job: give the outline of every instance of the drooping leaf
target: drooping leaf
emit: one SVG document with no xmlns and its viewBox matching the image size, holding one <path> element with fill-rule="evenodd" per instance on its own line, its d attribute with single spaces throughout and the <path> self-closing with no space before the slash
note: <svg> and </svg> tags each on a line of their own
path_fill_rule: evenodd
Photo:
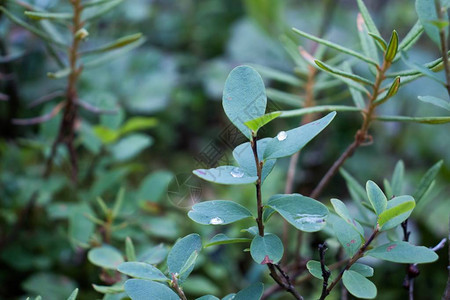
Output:
<svg viewBox="0 0 450 300">
<path fill-rule="evenodd" d="M 231 185 L 248 184 L 256 182 L 258 178 L 257 176 L 252 176 L 246 173 L 242 168 L 231 166 L 220 166 L 220 167 L 209 169 L 198 169 L 193 171 L 193 174 L 207 181 L 208 181 L 220 184 Z"/>
<path fill-rule="evenodd" d="M 340 218 L 336 218 L 333 222 L 333 228 L 335 235 L 348 255 L 351 257 L 358 251 L 363 242 L 361 235 L 355 228 L 344 220 Z"/>
<path fill-rule="evenodd" d="M 374 273 L 374 272 L 373 268 L 367 265 L 359 263 L 355 263 L 348 269 L 357 272 L 365 277 L 372 277 Z"/>
<path fill-rule="evenodd" d="M 414 199 L 415 197 L 417 204 L 422 199 L 431 185 L 441 168 L 443 164 L 443 160 L 439 161 L 430 168 L 425 174 L 422 178 L 418 185 L 416 190 L 414 193 Z"/>
<path fill-rule="evenodd" d="M 298 34 L 302 36 L 311 40 L 329 47 L 334 49 L 338 51 L 349 55 L 359 59 L 375 66 L 377 65 L 377 62 L 355 51 L 339 45 L 323 39 L 314 36 L 293 27 L 293 31 Z"/>
<path fill-rule="evenodd" d="M 178 240 L 173 247 L 169 253 L 168 257 L 167 262 L 168 269 L 170 274 L 180 274 L 181 270 L 191 256 L 194 251 L 199 252 L 202 248 L 201 237 L 197 234 L 190 234 L 183 238 Z M 193 264 L 188 271 L 184 272 L 183 276 L 180 276 L 179 280 L 182 281 L 187 278 L 194 267 Z"/>
<path fill-rule="evenodd" d="M 387 203 L 387 199 L 383 192 L 374 181 L 369 180 L 366 184 L 366 189 L 368 197 L 369 200 L 376 213 L 378 216 L 386 209 Z"/>
<path fill-rule="evenodd" d="M 260 300 L 262 296 L 264 289 L 264 288 L 263 284 L 258 282 L 259 283 L 254 283 L 248 287 L 243 290 L 239 291 L 234 297 L 230 299 L 237 300 Z"/>
<path fill-rule="evenodd" d="M 117 270 L 122 273 L 134 278 L 150 280 L 155 281 L 170 281 L 161 271 L 152 265 L 147 263 L 141 262 L 124 262 L 117 267 Z"/>
<path fill-rule="evenodd" d="M 448 111 L 450 111 L 450 102 L 440 98 L 432 96 L 418 96 L 418 99 L 423 102 L 428 103 L 429 103 L 438 107 L 446 109 Z"/>
<path fill-rule="evenodd" d="M 438 255 L 432 250 L 428 248 L 421 246 L 415 246 L 403 241 L 397 241 L 385 244 L 384 244 L 366 252 L 366 255 L 374 257 L 380 259 L 393 262 L 410 264 L 417 263 L 429 263 L 434 261 L 438 259 Z"/>
<path fill-rule="evenodd" d="M 311 275 L 318 279 L 323 280 L 321 265 L 319 261 L 311 260 L 309 260 L 306 266 Z M 329 272 L 329 268 L 326 266 L 325 267 L 327 271 L 328 270 Z"/>
<path fill-rule="evenodd" d="M 377 294 L 377 290 L 375 285 L 369 280 L 365 277 L 359 273 L 351 270 L 348 270 L 344 272 L 342 279 L 343 283 L 346 288 L 353 296 L 364 299 L 374 299 Z"/>
<path fill-rule="evenodd" d="M 378 222 L 381 231 L 389 230 L 397 226 L 408 218 L 415 206 L 414 198 L 410 196 L 405 195 L 403 196 L 395 197 L 387 202 L 387 206 L 385 211 L 379 215 Z"/>
<path fill-rule="evenodd" d="M 430 39 L 438 45 L 440 45 L 439 29 L 434 25 L 431 22 L 439 19 L 436 11 L 435 2 L 428 0 L 416 0 L 415 4 L 417 15 L 418 13 L 419 20 L 424 28 L 425 32 L 430 38 Z M 448 21 L 448 15 L 445 11 L 443 21 Z M 448 30 L 446 30 L 445 34 L 446 40 L 448 35 Z"/>
<path fill-rule="evenodd" d="M 224 87 L 222 104 L 225 112 L 231 122 L 249 139 L 251 139 L 251 131 L 244 123 L 264 115 L 266 109 L 267 101 L 264 84 L 258 72 L 249 66 L 239 66 L 232 70 L 227 79 Z"/>
<path fill-rule="evenodd" d="M 139 279 L 130 279 L 125 282 L 124 287 L 127 294 L 132 300 L 141 300 L 145 299 L 160 300 L 180 300 L 179 296 L 172 290 L 170 288 L 163 284 L 151 281 Z"/>
<path fill-rule="evenodd" d="M 111 269 L 115 270 L 120 264 L 124 262 L 122 255 L 119 250 L 109 245 L 103 245 L 103 246 L 91 249 L 88 253 L 88 258 L 91 263 L 97 266 L 107 269 Z"/>
<path fill-rule="evenodd" d="M 244 124 L 255 133 L 262 127 L 273 120 L 280 116 L 281 112 L 271 112 L 255 119 L 245 122 Z"/>
<path fill-rule="evenodd" d="M 313 232 L 321 230 L 326 225 L 326 221 L 329 212 L 326 206 L 319 202 L 311 198 L 303 196 L 299 194 L 292 194 L 288 195 L 282 194 L 271 196 L 267 205 L 276 211 L 287 221 L 299 230 L 309 232 Z"/>
<path fill-rule="evenodd" d="M 194 205 L 191 210 L 188 214 L 189 218 L 198 223 L 206 225 L 224 225 L 236 222 L 237 221 L 251 217 L 253 216 L 246 208 L 236 202 L 224 200 L 215 200 L 211 201 L 201 202 Z"/>
<path fill-rule="evenodd" d="M 208 247 L 215 245 L 229 244 L 234 243 L 249 243 L 253 240 L 246 238 L 231 238 L 224 234 L 216 234 L 205 246 L 205 248 Z"/>
<path fill-rule="evenodd" d="M 246 173 L 253 177 L 257 176 L 256 164 L 252 148 L 250 142 L 246 142 L 236 147 L 233 151 L 233 156 L 239 165 L 242 170 Z M 273 169 L 276 163 L 276 159 L 270 159 L 265 161 L 262 170 L 262 183 Z M 263 161 L 263 155 L 266 148 L 268 142 L 271 141 L 271 138 L 263 138 L 265 139 L 258 140 L 257 143 L 258 157 L 260 162 Z"/>
<path fill-rule="evenodd" d="M 283 255 L 284 249 L 283 245 L 280 239 L 276 234 L 266 233 L 264 236 L 256 235 L 253 239 L 250 246 L 250 252 L 253 259 L 256 263 L 261 264 L 267 264 L 269 263 L 274 264 L 278 263 L 281 259 Z"/>
<path fill-rule="evenodd" d="M 265 160 L 279 158 L 289 156 L 299 151 L 310 141 L 324 129 L 332 121 L 336 114 L 337 113 L 333 112 L 320 119 L 294 129 L 284 132 L 280 132 L 278 135 L 268 142 L 263 157 Z"/>
<path fill-rule="evenodd" d="M 366 85 L 372 86 L 373 82 L 367 79 L 357 75 L 350 73 L 344 72 L 318 60 L 315 60 L 316 65 L 323 70 L 330 73 L 347 78 L 359 83 L 368 84 Z"/>
</svg>

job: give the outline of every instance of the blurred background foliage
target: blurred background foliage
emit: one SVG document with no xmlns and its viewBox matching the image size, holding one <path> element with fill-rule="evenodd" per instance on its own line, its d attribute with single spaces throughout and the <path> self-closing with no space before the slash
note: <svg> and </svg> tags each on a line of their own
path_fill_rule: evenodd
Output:
<svg viewBox="0 0 450 300">
<path fill-rule="evenodd" d="M 286 39 L 309 50 L 313 44 L 292 34 L 290 28 L 295 27 L 315 35 L 322 35 L 340 44 L 359 50 L 356 22 L 357 8 L 354 0 L 288 1 L 252 0 L 221 1 L 129 0 L 101 16 L 95 26 L 89 28 L 89 38 L 84 43 L 93 48 L 126 34 L 142 32 L 146 39 L 144 44 L 121 56 L 112 55 L 106 59 L 107 63 L 84 71 L 79 83 L 78 92 L 82 100 L 103 109 L 116 109 L 116 114 L 98 115 L 83 111 L 77 124 L 76 148 L 79 156 L 79 183 L 71 184 L 67 150 L 63 146 L 58 149 L 53 172 L 46 181 L 41 175 L 59 124 L 58 116 L 47 122 L 32 126 L 11 125 L 11 118 L 28 118 L 43 114 L 55 106 L 50 102 L 29 108 L 35 99 L 65 87 L 65 80 L 48 78 L 45 74 L 59 70 L 44 43 L 26 30 L 11 23 L 4 15 L 0 15 L 0 92 L 9 96 L 9 101 L 0 101 L 0 299 L 23 299 L 28 295 L 42 295 L 44 299 L 63 299 L 76 287 L 80 287 L 80 299 L 93 299 L 103 297 L 92 288 L 91 283 L 106 285 L 114 282 L 114 275 L 90 264 L 85 256 L 89 248 L 108 243 L 124 251 L 126 236 L 132 237 L 139 256 L 150 263 L 160 263 L 176 238 L 197 231 L 205 240 L 218 233 L 217 229 L 198 225 L 187 219 L 186 212 L 194 202 L 207 199 L 232 199 L 253 207 L 253 187 L 221 187 L 196 180 L 190 171 L 204 165 L 210 167 L 232 160 L 231 151 L 240 141 L 224 115 L 220 101 L 225 80 L 232 68 L 240 64 L 257 65 L 269 89 L 272 111 L 299 108 L 305 88 L 273 79 L 273 69 L 304 81 L 292 58 L 283 46 Z M 427 169 L 442 158 L 444 163 L 436 181 L 434 191 L 413 214 L 411 240 L 431 247 L 447 235 L 449 218 L 450 142 L 448 124 L 436 126 L 408 123 L 378 123 L 372 129 L 374 145 L 359 150 L 344 166 L 359 181 L 390 179 L 396 162 L 402 158 L 406 167 L 406 193 L 413 191 Z M 184 285 L 187 296 L 193 297 L 208 293 L 222 295 L 236 291 L 261 278 L 265 269 L 251 262 L 241 245 L 205 248 L 194 273 Z M 345 147 L 351 142 L 361 120 L 358 113 L 341 112 L 327 130 L 302 151 L 294 191 L 308 194 Z M 442 115 L 442 111 L 417 100 L 417 95 L 433 95 L 445 98 L 445 90 L 431 79 L 422 78 L 400 90 L 396 97 L 381 108 L 383 114 L 418 115 Z M 383 36 L 387 39 L 394 28 L 402 38 L 417 19 L 412 0 L 365 1 Z M 416 299 L 440 299 L 447 277 L 445 250 L 441 250 L 439 262 L 421 267 L 421 275 L 416 281 Z M 375 282 L 380 287 L 378 299 L 399 299 L 407 296 L 402 286 L 405 266 L 396 264 L 376 265 Z M 439 58 L 439 50 L 424 34 L 409 54 L 417 62 L 424 63 Z M 317 92 L 317 103 L 352 103 L 346 85 L 339 84 Z M 278 165 L 264 187 L 267 195 L 283 192 L 289 160 L 285 159 Z M 329 198 L 350 199 L 342 176 L 336 176 L 321 198 L 328 205 Z M 317 256 L 316 245 L 328 237 L 325 232 L 313 235 L 304 233 L 303 240 L 315 246 L 301 248 L 303 258 Z M 262 134 L 272 137 L 280 130 L 297 126 L 301 118 L 279 119 Z M 120 188 L 124 189 L 123 202 L 114 218 L 103 211 L 96 198 L 100 196 L 111 209 Z M 29 0 L 30 4 L 51 11 L 61 11 L 65 1 L 49 0 Z M 318 295 L 322 283 L 316 279 L 300 286 L 308 299 Z M 13 1 L 1 1 L 11 11 L 21 17 L 24 9 Z M 231 225 L 221 231 L 233 236 L 244 235 Z M 35 207 L 28 209 L 28 201 L 38 191 Z M 288 92 L 299 97 L 280 97 L 277 92 Z M 282 232 L 281 219 L 278 227 L 270 228 L 273 232 Z M 338 299 L 336 291 L 329 299 Z M 266 288 L 273 283 L 268 278 Z"/>
</svg>

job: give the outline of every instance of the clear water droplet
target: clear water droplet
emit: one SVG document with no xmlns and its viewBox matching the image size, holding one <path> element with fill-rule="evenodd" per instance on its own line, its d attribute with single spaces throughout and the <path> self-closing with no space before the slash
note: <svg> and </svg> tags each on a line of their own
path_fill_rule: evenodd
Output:
<svg viewBox="0 0 450 300">
<path fill-rule="evenodd" d="M 295 221 L 301 224 L 321 224 L 325 222 L 324 216 L 320 215 L 301 214 L 297 214 L 297 217 Z"/>
<path fill-rule="evenodd" d="M 214 225 L 219 225 L 224 223 L 223 219 L 219 217 L 215 217 L 211 219 L 210 218 L 209 224 Z"/>
<path fill-rule="evenodd" d="M 287 138 L 287 134 L 286 131 L 282 131 L 278 133 L 276 137 L 279 141 L 282 141 L 286 139 Z"/>
<path fill-rule="evenodd" d="M 232 169 L 230 173 L 232 177 L 236 178 L 240 178 L 244 176 L 244 173 L 240 168 L 236 167 Z"/>
</svg>

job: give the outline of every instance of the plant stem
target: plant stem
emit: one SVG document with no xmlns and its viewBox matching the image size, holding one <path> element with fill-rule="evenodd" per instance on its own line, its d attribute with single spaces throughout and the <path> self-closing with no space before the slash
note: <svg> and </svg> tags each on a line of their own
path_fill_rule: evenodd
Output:
<svg viewBox="0 0 450 300">
<path fill-rule="evenodd" d="M 256 165 L 257 173 L 256 189 L 257 207 L 258 215 L 256 219 L 257 224 L 258 228 L 258 232 L 260 236 L 264 236 L 263 212 L 262 195 L 261 190 L 262 176 L 262 172 L 263 162 L 260 162 L 258 155 L 257 148 L 257 135 L 252 133 L 251 145 Z M 292 294 L 297 300 L 302 300 L 303 298 L 295 289 L 291 281 L 289 276 L 282 270 L 280 266 L 274 264 L 268 263 L 267 265 L 270 272 L 270 276 L 274 279 L 277 284 L 288 292 Z M 281 275 L 281 278 L 277 272 L 277 268 Z"/>
<path fill-rule="evenodd" d="M 172 286 L 182 300 L 187 300 L 187 298 L 184 293 L 181 287 L 179 286 L 178 281 L 176 275 L 177 274 L 172 274 Z"/>
<path fill-rule="evenodd" d="M 448 251 L 449 263 L 447 267 L 448 271 L 448 277 L 447 281 L 446 288 L 442 297 L 442 300 L 450 300 L 450 217 L 449 219 L 449 231 L 448 240 L 449 242 L 448 247 Z"/>
<path fill-rule="evenodd" d="M 325 251 L 327 250 L 327 246 L 326 243 L 322 243 L 324 244 L 319 244 L 319 252 L 321 268 L 323 280 L 322 292 L 319 300 L 323 300 L 327 296 L 327 292 L 328 282 L 331 272 L 327 270 L 326 269 L 325 261 L 324 259 Z"/>
<path fill-rule="evenodd" d="M 445 34 L 445 29 L 444 27 L 439 29 L 439 34 L 441 50 L 443 60 L 445 76 L 446 78 L 446 88 L 449 95 L 450 97 L 450 66 L 448 60 L 448 49 L 447 40 Z M 435 0 L 435 7 L 437 15 L 439 21 L 443 21 L 444 20 L 443 11 L 441 5 L 440 0 Z"/>
<path fill-rule="evenodd" d="M 349 269 L 353 264 L 363 256 L 367 248 L 379 233 L 379 232 L 378 224 L 376 228 L 372 233 L 371 235 L 368 239 L 363 246 L 361 246 L 357 253 L 355 253 L 351 259 L 349 261 L 346 266 L 340 273 L 337 277 L 328 287 L 325 292 L 325 297 L 320 299 L 325 299 L 326 295 L 327 297 L 331 291 L 342 278 L 343 275 L 345 271 Z"/>
<path fill-rule="evenodd" d="M 375 109 L 377 105 L 375 101 L 381 92 L 381 84 L 385 78 L 385 73 L 389 68 L 391 64 L 390 62 L 384 61 L 381 67 L 377 67 L 377 73 L 372 92 L 369 96 L 369 101 L 366 108 L 363 112 L 363 122 L 360 128 L 355 135 L 354 141 L 346 149 L 330 168 L 309 196 L 312 198 L 317 198 L 322 193 L 323 189 L 327 186 L 331 179 L 348 158 L 352 156 L 357 148 L 371 142 L 371 137 L 368 132 L 372 120 L 375 113 Z"/>
</svg>

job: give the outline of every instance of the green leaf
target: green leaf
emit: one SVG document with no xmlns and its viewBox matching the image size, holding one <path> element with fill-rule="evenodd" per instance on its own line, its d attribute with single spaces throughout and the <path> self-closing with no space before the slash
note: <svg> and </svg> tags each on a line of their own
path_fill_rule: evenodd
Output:
<svg viewBox="0 0 450 300">
<path fill-rule="evenodd" d="M 288 73 L 285 73 L 281 71 L 273 69 L 272 68 L 260 65 L 250 65 L 263 77 L 291 85 L 300 87 L 304 85 L 304 82 L 298 78 Z"/>
<path fill-rule="evenodd" d="M 68 46 L 64 44 L 59 42 L 52 37 L 46 33 L 38 29 L 34 26 L 32 26 L 28 24 L 24 21 L 18 18 L 2 6 L 0 6 L 0 11 L 5 14 L 6 18 L 7 16 L 11 21 L 20 26 L 31 32 L 45 41 L 59 46 L 65 48 Z"/>
<path fill-rule="evenodd" d="M 134 34 L 128 35 L 120 38 L 110 43 L 95 49 L 80 52 L 82 53 L 80 54 L 96 54 L 105 52 L 118 49 L 133 43 L 141 39 L 142 37 L 142 33 L 136 33 Z"/>
<path fill-rule="evenodd" d="M 220 184 L 231 185 L 248 184 L 256 182 L 258 178 L 257 176 L 251 176 L 245 172 L 245 170 L 241 168 L 232 166 L 220 166 L 220 167 L 209 169 L 198 169 L 193 171 L 193 174 L 207 181 L 208 181 Z"/>
<path fill-rule="evenodd" d="M 424 64 L 419 67 L 417 67 L 417 63 L 414 68 L 398 72 L 386 73 L 385 77 L 391 78 L 399 76 L 403 77 L 407 77 L 407 75 L 409 79 L 411 77 L 418 78 L 424 75 L 423 72 L 423 68 L 425 68 L 435 72 L 442 70 L 443 65 L 442 61 L 442 57 L 439 58 L 435 60 Z M 413 63 L 405 59 L 404 62 L 412 64 Z M 401 83 L 404 84 L 408 81 L 406 79 Z M 415 77 L 413 76 L 418 75 Z M 402 56 L 405 57 L 405 55 Z M 450 55 L 450 50 L 449 53 Z"/>
<path fill-rule="evenodd" d="M 250 252 L 253 259 L 256 263 L 261 264 L 267 264 L 269 263 L 274 264 L 278 263 L 281 259 L 283 255 L 284 250 L 283 245 L 281 241 L 277 235 L 269 233 L 266 233 L 263 237 L 257 234 L 253 239 L 250 246 Z"/>
<path fill-rule="evenodd" d="M 375 101 L 375 104 L 378 105 L 382 104 L 392 97 L 396 94 L 400 86 L 400 78 L 401 77 L 397 76 L 392 83 L 388 91 L 384 97 Z"/>
<path fill-rule="evenodd" d="M 124 262 L 117 267 L 117 270 L 122 273 L 131 277 L 155 281 L 170 281 L 160 270 L 153 266 L 147 263 L 141 262 Z"/>
<path fill-rule="evenodd" d="M 208 247 L 216 245 L 228 244 L 237 243 L 249 243 L 253 240 L 246 238 L 231 238 L 224 234 L 216 234 L 205 246 L 205 248 Z"/>
<path fill-rule="evenodd" d="M 396 31 L 394 30 L 391 35 L 391 37 L 385 53 L 385 61 L 390 62 L 392 62 L 394 59 L 397 53 L 398 49 L 398 35 Z"/>
<path fill-rule="evenodd" d="M 41 12 L 29 11 L 25 11 L 24 14 L 31 19 L 36 20 L 69 20 L 73 18 L 73 14 L 71 13 L 57 13 Z"/>
<path fill-rule="evenodd" d="M 372 33 L 381 38 L 381 35 L 374 22 L 367 8 L 362 0 L 357 0 L 358 7 L 363 18 L 368 29 L 368 31 Z"/>
<path fill-rule="evenodd" d="M 318 279 L 323 280 L 321 265 L 319 261 L 311 260 L 309 260 L 306 266 L 311 275 Z M 328 267 L 326 266 L 325 265 L 326 270 L 330 271 Z"/>
<path fill-rule="evenodd" d="M 271 100 L 295 107 L 300 106 L 304 104 L 304 98 L 303 98 L 298 95 L 293 94 L 281 91 L 271 88 L 267 88 L 266 91 L 267 97 Z"/>
<path fill-rule="evenodd" d="M 237 221 L 251 217 L 253 216 L 246 208 L 236 202 L 224 200 L 215 200 L 211 201 L 196 203 L 188 213 L 189 218 L 198 223 L 206 225 L 224 225 L 236 222 Z"/>
<path fill-rule="evenodd" d="M 367 79 L 360 76 L 342 71 L 324 63 L 318 60 L 315 60 L 316 65 L 325 71 L 340 76 L 350 79 L 356 82 L 366 84 L 370 86 L 373 86 L 373 82 Z"/>
<path fill-rule="evenodd" d="M 127 237 L 125 241 L 126 251 L 126 255 L 128 263 L 129 262 L 135 261 L 137 260 L 135 252 L 135 249 L 131 238 L 129 237 Z"/>
<path fill-rule="evenodd" d="M 256 165 L 252 148 L 250 142 L 246 142 L 236 147 L 233 151 L 233 156 L 239 165 L 240 168 L 247 174 L 254 177 L 257 176 L 257 172 Z M 264 161 L 261 177 L 263 183 L 269 174 L 270 174 L 274 167 L 277 159 L 272 159 Z M 263 160 L 263 155 L 267 145 L 271 138 L 265 138 L 257 141 L 257 146 L 258 158 L 261 163 Z"/>
<path fill-rule="evenodd" d="M 162 244 L 153 247 L 146 250 L 146 251 L 139 255 L 138 260 L 150 264 L 158 264 L 162 262 L 166 258 L 168 251 L 167 247 Z"/>
<path fill-rule="evenodd" d="M 137 193 L 137 197 L 138 201 L 143 202 L 153 202 L 155 203 L 160 202 L 167 197 L 167 193 L 169 185 L 174 178 L 173 173 L 164 170 L 160 170 L 152 173 L 146 176 L 142 180 Z"/>
<path fill-rule="evenodd" d="M 145 149 L 149 147 L 153 144 L 153 138 L 149 136 L 142 134 L 133 134 L 125 137 L 115 144 L 111 146 L 110 150 L 115 160 L 119 161 L 123 161 L 128 160 L 136 156 L 140 153 Z"/>
<path fill-rule="evenodd" d="M 350 225 L 358 232 L 359 232 L 361 236 L 364 236 L 364 230 L 360 224 L 355 220 L 352 218 L 346 206 L 343 202 L 338 199 L 334 198 L 330 200 L 336 213 L 345 221 Z"/>
<path fill-rule="evenodd" d="M 428 263 L 438 260 L 438 255 L 434 251 L 428 248 L 421 246 L 415 246 L 403 241 L 396 241 L 394 242 L 388 243 L 368 251 L 366 255 L 374 257 L 380 259 L 393 262 L 410 264 L 417 263 Z"/>
<path fill-rule="evenodd" d="M 139 279 L 130 279 L 125 282 L 124 288 L 127 295 L 133 300 L 141 300 L 145 299 L 160 300 L 180 300 L 179 296 L 167 286 L 163 284 L 151 281 Z"/>
<path fill-rule="evenodd" d="M 229 294 L 223 298 L 221 299 L 224 300 L 232 300 L 236 299 L 234 298 L 236 294 L 232 293 L 233 294 Z"/>
<path fill-rule="evenodd" d="M 373 268 L 364 264 L 359 263 L 355 263 L 348 269 L 357 272 L 365 277 L 372 277 L 374 273 L 374 272 Z"/>
<path fill-rule="evenodd" d="M 256 70 L 248 66 L 239 66 L 232 70 L 227 79 L 224 87 L 222 104 L 225 112 L 230 121 L 250 140 L 252 137 L 250 129 L 245 125 L 245 122 L 255 119 L 264 115 L 266 109 L 267 101 L 264 84 L 261 77 Z"/>
<path fill-rule="evenodd" d="M 387 199 L 383 192 L 382 191 L 378 186 L 377 184 L 370 180 L 366 182 L 366 191 L 370 202 L 375 211 L 376 215 L 378 216 L 386 209 L 387 203 Z"/>
<path fill-rule="evenodd" d="M 329 212 L 326 206 L 319 202 L 311 198 L 303 196 L 299 194 L 292 194 L 288 195 L 282 194 L 271 196 L 267 205 L 276 211 L 287 221 L 299 230 L 307 232 L 313 232 L 321 230 L 326 225 L 326 221 Z"/>
<path fill-rule="evenodd" d="M 88 253 L 88 260 L 93 264 L 100 267 L 107 269 L 111 269 L 115 270 L 118 266 L 124 262 L 122 255 L 119 250 L 109 245 L 103 245 L 103 246 L 91 249 Z"/>
<path fill-rule="evenodd" d="M 167 262 L 168 270 L 170 274 L 180 274 L 183 267 L 189 259 L 193 252 L 199 252 L 202 248 L 201 237 L 197 234 L 191 234 L 177 241 L 171 250 L 168 256 Z M 182 281 L 187 278 L 194 268 L 193 264 L 188 270 L 184 272 L 182 276 L 180 276 L 179 280 Z"/>
<path fill-rule="evenodd" d="M 449 123 L 450 121 L 450 117 L 419 117 L 397 116 L 386 116 L 380 115 L 375 118 L 375 120 L 386 122 L 410 122 L 426 124 L 442 124 Z"/>
<path fill-rule="evenodd" d="M 111 0 L 106 2 L 102 3 L 104 5 L 98 6 L 89 6 L 87 9 L 83 10 L 82 17 L 82 21 L 88 23 L 93 21 L 103 16 L 120 4 L 124 1 L 122 0 Z"/>
<path fill-rule="evenodd" d="M 358 251 L 363 242 L 361 235 L 355 228 L 355 227 L 351 225 L 344 220 L 340 218 L 336 218 L 333 222 L 333 228 L 335 235 L 348 255 L 351 257 Z"/>
<path fill-rule="evenodd" d="M 377 34 L 369 33 L 367 34 L 374 39 L 376 41 L 383 51 L 386 51 L 387 47 L 387 45 L 383 38 L 380 38 L 382 37 L 375 35 Z"/>
<path fill-rule="evenodd" d="M 442 159 L 435 164 L 428 170 L 427 171 L 420 181 L 415 192 L 414 193 L 414 199 L 415 197 L 417 204 L 422 199 L 433 182 L 441 168 L 443 164 L 443 163 Z"/>
<path fill-rule="evenodd" d="M 77 297 L 79 290 L 80 289 L 76 288 L 67 299 L 68 300 L 75 300 Z"/>
<path fill-rule="evenodd" d="M 123 202 L 125 193 L 125 190 L 122 186 L 119 190 L 118 194 L 117 194 L 113 209 L 112 210 L 111 215 L 113 219 L 117 217 L 122 207 Z"/>
<path fill-rule="evenodd" d="M 401 55 L 403 62 L 409 67 L 416 70 L 421 74 L 445 86 L 445 82 L 438 76 L 435 74 L 434 70 L 430 70 L 430 69 L 424 66 L 418 64 L 409 60 L 408 56 L 404 53 Z"/>
<path fill-rule="evenodd" d="M 119 129 L 119 134 L 122 135 L 128 134 L 128 133 L 136 131 L 143 130 L 155 127 L 158 123 L 158 119 L 151 117 L 133 117 L 128 119 L 124 125 Z"/>
<path fill-rule="evenodd" d="M 431 96 L 418 96 L 418 99 L 423 102 L 428 103 L 429 103 L 438 107 L 446 109 L 448 111 L 450 111 L 450 102 L 447 101 L 437 97 Z"/>
<path fill-rule="evenodd" d="M 262 127 L 273 120 L 280 116 L 281 112 L 271 112 L 255 119 L 245 122 L 244 124 L 255 133 Z"/>
<path fill-rule="evenodd" d="M 408 51 L 419 39 L 421 35 L 424 31 L 424 28 L 421 23 L 419 19 L 410 30 L 405 37 L 400 43 L 399 46 L 399 50 L 402 51 Z"/>
<path fill-rule="evenodd" d="M 196 298 L 196 300 L 220 300 L 220 299 L 212 295 L 206 295 L 199 298 Z"/>
<path fill-rule="evenodd" d="M 337 111 L 358 112 L 360 112 L 364 109 L 358 107 L 341 105 L 320 105 L 322 106 L 317 106 L 305 108 L 291 110 L 281 111 L 281 115 L 280 118 L 286 118 L 306 115 L 308 114 L 324 112 Z"/>
<path fill-rule="evenodd" d="M 96 291 L 103 294 L 115 294 L 124 292 L 124 287 L 122 283 L 120 283 L 110 286 L 105 286 L 93 284 L 92 285 L 95 291 Z"/>
<path fill-rule="evenodd" d="M 383 231 L 391 229 L 395 227 L 407 219 L 410 215 L 415 206 L 414 198 L 410 196 L 405 195 L 403 196 L 396 197 L 387 202 L 387 206 L 385 211 L 380 214 L 378 219 L 378 223 L 380 227 L 380 231 Z"/>
<path fill-rule="evenodd" d="M 263 156 L 264 160 L 279 158 L 289 156 L 299 151 L 326 127 L 328 126 L 335 116 L 337 112 L 333 112 L 320 119 L 286 132 L 281 132 L 269 142 L 268 142 Z"/>
<path fill-rule="evenodd" d="M 243 290 L 239 291 L 234 297 L 230 299 L 237 300 L 257 300 L 261 299 L 264 289 L 264 288 L 263 284 L 258 282 L 259 283 L 254 283 L 248 287 Z"/>
<path fill-rule="evenodd" d="M 435 2 L 430 0 L 416 0 L 415 5 L 417 14 L 422 25 L 426 33 L 430 38 L 435 43 L 440 46 L 439 29 L 431 23 L 431 22 L 439 19 L 436 11 Z M 448 15 L 445 10 L 444 16 L 444 20 L 440 21 L 448 21 Z M 448 33 L 448 29 L 445 32 L 445 39 L 447 39 Z"/>
<path fill-rule="evenodd" d="M 404 178 L 404 171 L 405 169 L 404 164 L 402 160 L 401 160 L 399 161 L 398 161 L 395 167 L 394 172 L 392 178 L 392 194 L 395 195 L 400 195 L 402 194 L 402 190 Z"/>
<path fill-rule="evenodd" d="M 182 267 L 179 274 L 181 277 L 184 273 L 188 272 L 190 273 L 193 268 L 198 257 L 198 251 L 193 251 Z"/>
<path fill-rule="evenodd" d="M 365 88 L 361 85 L 357 84 L 350 80 L 345 79 L 347 80 L 343 81 L 346 82 L 349 88 L 350 94 L 351 92 L 352 99 L 356 107 L 360 109 L 364 109 L 366 105 L 362 94 Z M 344 62 L 342 65 L 343 72 L 344 71 L 348 73 L 352 73 L 352 70 L 350 65 L 348 62 Z M 362 90 L 357 87 L 362 87 L 363 89 Z"/>
<path fill-rule="evenodd" d="M 342 279 L 343 283 L 346 288 L 353 296 L 364 299 L 374 299 L 377 294 L 377 289 L 375 285 L 369 280 L 365 277 L 359 273 L 351 270 L 348 270 L 344 272 Z"/>
<path fill-rule="evenodd" d="M 372 59 L 365 56 L 353 50 L 344 47 L 326 40 L 316 37 L 293 27 L 293 31 L 298 34 L 302 36 L 311 40 L 329 47 L 334 49 L 338 51 L 352 56 L 366 62 L 375 66 L 377 65 L 377 62 L 373 61 Z"/>
<path fill-rule="evenodd" d="M 368 34 L 368 30 L 363 18 L 361 14 L 358 14 L 357 19 L 357 27 L 358 31 L 359 39 L 361 43 L 361 46 L 365 55 L 369 57 L 378 63 L 379 59 L 377 49 L 373 38 Z"/>
</svg>

